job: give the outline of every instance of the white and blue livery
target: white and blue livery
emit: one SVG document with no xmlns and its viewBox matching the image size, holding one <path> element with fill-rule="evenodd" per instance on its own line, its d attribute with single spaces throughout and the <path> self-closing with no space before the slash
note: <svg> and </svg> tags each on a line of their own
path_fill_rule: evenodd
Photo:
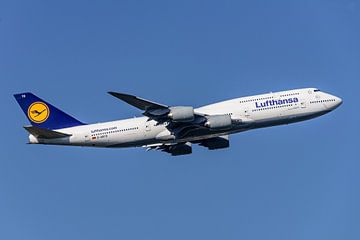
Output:
<svg viewBox="0 0 360 240">
<path fill-rule="evenodd" d="M 13 95 L 29 120 L 31 124 L 24 127 L 29 133 L 29 143 L 34 144 L 64 145 L 113 148 L 136 147 L 142 147 L 164 151 L 174 156 L 192 153 L 192 144 L 197 144 L 211 150 L 229 147 L 229 135 L 232 134 L 254 129 L 298 122 L 321 116 L 332 111 L 342 104 L 342 99 L 314 88 L 306 88 L 237 98 L 212 104 L 197 108 L 190 106 L 168 106 L 140 98 L 132 95 L 114 92 L 108 92 L 113 96 L 143 111 L 143 117 L 93 124 L 86 124 L 69 115 L 31 93 L 27 92 Z"/>
</svg>

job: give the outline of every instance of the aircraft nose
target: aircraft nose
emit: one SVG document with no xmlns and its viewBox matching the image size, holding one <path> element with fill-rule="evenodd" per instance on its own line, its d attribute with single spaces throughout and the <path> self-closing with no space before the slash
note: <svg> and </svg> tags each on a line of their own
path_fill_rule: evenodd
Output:
<svg viewBox="0 0 360 240">
<path fill-rule="evenodd" d="M 341 98 L 337 97 L 335 97 L 336 101 L 335 100 L 336 104 L 336 107 L 339 107 L 343 102 L 343 100 Z"/>
<path fill-rule="evenodd" d="M 331 111 L 339 107 L 343 102 L 343 100 L 341 98 L 334 95 L 329 94 L 325 94 L 327 95 L 324 95 L 324 100 L 323 100 L 325 108 L 326 108 Z"/>
<path fill-rule="evenodd" d="M 331 95 L 333 96 L 332 97 L 334 100 L 335 101 L 331 103 L 329 107 L 332 111 L 333 110 L 339 107 L 343 102 L 344 101 L 340 98 L 336 96 Z"/>
</svg>

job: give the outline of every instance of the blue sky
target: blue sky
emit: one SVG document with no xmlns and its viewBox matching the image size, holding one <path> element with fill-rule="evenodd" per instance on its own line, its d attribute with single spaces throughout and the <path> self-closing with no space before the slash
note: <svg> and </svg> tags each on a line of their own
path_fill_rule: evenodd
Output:
<svg viewBox="0 0 360 240">
<path fill-rule="evenodd" d="M 355 0 L 302 1 L 23 1 L 0 1 L 0 63 L 2 126 L 0 153 L 0 239 L 277 239 L 359 239 L 360 210 L 359 173 L 359 122 L 358 91 L 360 87 L 360 2 Z M 106 94 L 107 90 L 126 92 L 169 105 L 201 105 L 235 97 L 302 87 L 316 87 L 343 98 L 344 104 L 337 110 L 320 118 L 297 124 L 252 131 L 232 136 L 230 149 L 211 151 L 196 146 L 192 155 L 172 158 L 162 152 L 146 152 L 141 149 L 97 149 L 26 145 L 27 135 L 22 126 L 28 123 L 12 96 L 14 92 L 31 91 L 85 122 L 98 122 L 142 115 L 139 111 Z"/>
</svg>

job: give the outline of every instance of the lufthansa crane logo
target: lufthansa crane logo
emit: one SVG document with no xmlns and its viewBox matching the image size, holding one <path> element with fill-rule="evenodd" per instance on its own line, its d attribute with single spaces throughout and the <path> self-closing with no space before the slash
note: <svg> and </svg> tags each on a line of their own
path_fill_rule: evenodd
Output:
<svg viewBox="0 0 360 240">
<path fill-rule="evenodd" d="M 33 102 L 28 109 L 28 116 L 30 120 L 36 123 L 41 123 L 45 122 L 48 118 L 50 113 L 49 108 L 45 103 L 41 102 Z"/>
</svg>

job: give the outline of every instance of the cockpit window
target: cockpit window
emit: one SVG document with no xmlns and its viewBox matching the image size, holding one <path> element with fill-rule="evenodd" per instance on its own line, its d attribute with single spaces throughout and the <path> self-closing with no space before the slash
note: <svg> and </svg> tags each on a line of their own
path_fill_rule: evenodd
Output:
<svg viewBox="0 0 360 240">
<path fill-rule="evenodd" d="M 320 90 L 319 89 L 315 89 L 314 92 L 320 92 Z"/>
</svg>

